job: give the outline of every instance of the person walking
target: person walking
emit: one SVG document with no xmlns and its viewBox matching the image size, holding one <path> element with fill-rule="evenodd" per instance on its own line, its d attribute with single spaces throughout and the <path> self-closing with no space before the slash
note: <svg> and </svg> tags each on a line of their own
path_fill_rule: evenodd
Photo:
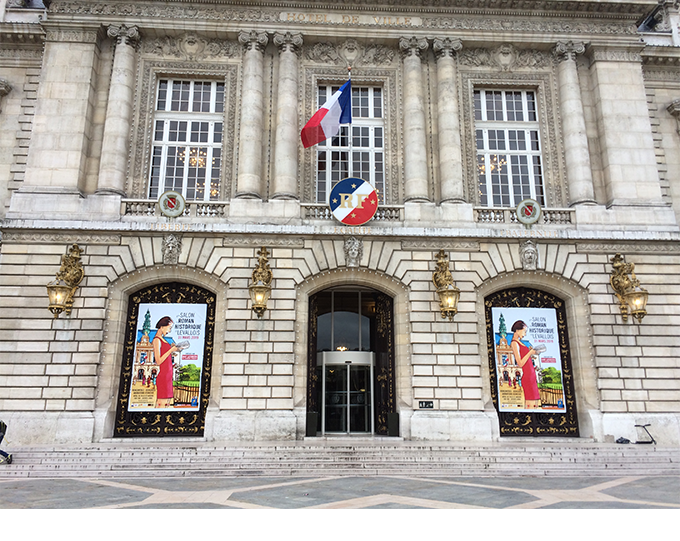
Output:
<svg viewBox="0 0 680 541">
<path fill-rule="evenodd" d="M 0 443 L 2 443 L 2 439 L 3 440 L 7 430 L 7 426 L 5 422 L 0 420 Z M 4 458 L 5 463 L 10 464 L 12 463 L 12 455 L 7 453 L 4 451 L 0 450 L 0 456 L 1 454 Z"/>
</svg>

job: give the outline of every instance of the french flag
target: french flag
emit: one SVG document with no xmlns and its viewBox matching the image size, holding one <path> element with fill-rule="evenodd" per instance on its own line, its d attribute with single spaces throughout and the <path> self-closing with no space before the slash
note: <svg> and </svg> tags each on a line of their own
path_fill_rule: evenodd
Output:
<svg viewBox="0 0 680 541">
<path fill-rule="evenodd" d="M 342 87 L 331 96 L 312 117 L 304 127 L 301 133 L 301 138 L 305 149 L 321 142 L 338 134 L 341 124 L 350 124 L 352 120 L 351 103 L 351 80 L 348 80 Z"/>
</svg>

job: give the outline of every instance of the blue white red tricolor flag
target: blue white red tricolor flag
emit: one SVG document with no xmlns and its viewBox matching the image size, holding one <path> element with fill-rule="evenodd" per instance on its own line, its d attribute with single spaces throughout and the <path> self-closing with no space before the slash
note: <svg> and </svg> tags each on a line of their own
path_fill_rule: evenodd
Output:
<svg viewBox="0 0 680 541">
<path fill-rule="evenodd" d="M 332 188 L 329 198 L 329 207 L 334 217 L 343 224 L 355 226 L 364 224 L 373 218 L 378 208 L 378 194 L 371 184 L 359 178 L 354 178 L 350 177 L 340 181 Z"/>
<path fill-rule="evenodd" d="M 351 124 L 352 119 L 351 102 L 351 80 L 349 80 L 324 103 L 321 107 L 311 118 L 303 128 L 301 133 L 301 137 L 304 147 L 308 148 L 321 142 L 333 137 L 338 134 L 341 124 Z"/>
</svg>

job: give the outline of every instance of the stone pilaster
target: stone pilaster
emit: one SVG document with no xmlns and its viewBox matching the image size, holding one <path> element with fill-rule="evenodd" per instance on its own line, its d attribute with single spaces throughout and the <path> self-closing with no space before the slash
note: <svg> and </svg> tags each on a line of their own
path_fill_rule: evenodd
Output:
<svg viewBox="0 0 680 541">
<path fill-rule="evenodd" d="M 137 27 L 116 26 L 110 25 L 107 31 L 107 35 L 116 41 L 104 130 L 97 193 L 112 193 L 125 195 L 125 186 L 129 135 L 132 110 L 135 62 L 135 47 L 139 40 L 139 33 Z"/>
<path fill-rule="evenodd" d="M 426 39 L 414 37 L 410 38 L 400 38 L 399 47 L 403 55 L 404 107 L 405 201 L 429 201 L 428 178 L 426 147 L 425 111 L 422 79 L 421 54 L 427 50 L 428 44 Z"/>
<path fill-rule="evenodd" d="M 239 157 L 236 198 L 263 198 L 262 175 L 262 145 L 263 135 L 262 131 L 264 110 L 263 99 L 263 76 L 264 60 L 263 53 L 268 41 L 267 33 L 253 31 L 247 32 L 243 31 L 239 35 L 238 39 L 245 49 L 243 60 L 243 76 L 240 127 Z"/>
<path fill-rule="evenodd" d="M 588 51 L 591 61 L 590 68 L 597 119 L 607 206 L 663 206 L 662 197 L 642 67 L 640 45 L 628 47 L 591 47 Z"/>
<path fill-rule="evenodd" d="M 465 203 L 464 194 L 458 99 L 458 94 L 456 78 L 455 53 L 463 48 L 460 39 L 436 38 L 433 43 L 433 48 L 437 61 L 437 90 L 440 181 L 440 202 Z"/>
<path fill-rule="evenodd" d="M 558 78 L 561 106 L 561 113 L 568 186 L 569 190 L 569 201 L 571 206 L 587 203 L 595 204 L 593 182 L 583 106 L 580 91 L 576 61 L 576 55 L 585 53 L 585 44 L 580 42 L 570 42 L 558 42 L 554 50 L 555 55 L 558 60 Z"/>
<path fill-rule="evenodd" d="M 302 34 L 276 33 L 273 39 L 274 44 L 279 48 L 279 64 L 278 93 L 276 119 L 275 152 L 273 194 L 273 199 L 298 199 L 298 146 L 299 142 L 298 121 L 298 52 L 303 43 Z"/>
</svg>

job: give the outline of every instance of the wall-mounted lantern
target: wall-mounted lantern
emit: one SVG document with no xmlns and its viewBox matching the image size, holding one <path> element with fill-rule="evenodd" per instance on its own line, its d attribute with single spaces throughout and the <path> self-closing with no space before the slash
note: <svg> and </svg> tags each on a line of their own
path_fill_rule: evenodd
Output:
<svg viewBox="0 0 680 541">
<path fill-rule="evenodd" d="M 48 309 L 53 313 L 55 319 L 63 312 L 68 315 L 71 313 L 73 304 L 73 297 L 84 276 L 84 271 L 80 257 L 83 252 L 76 243 L 72 245 L 68 254 L 62 256 L 61 265 L 60 269 L 55 276 L 55 280 L 47 284 L 47 289 L 49 301 Z"/>
<path fill-rule="evenodd" d="M 628 321 L 628 312 L 640 323 L 646 314 L 646 306 L 648 298 L 648 293 L 645 289 L 640 287 L 640 283 L 634 272 L 634 263 L 626 263 L 624 257 L 618 253 L 610 260 L 613 266 L 612 272 L 610 278 L 610 283 L 618 299 L 621 313 L 624 322 Z"/>
<path fill-rule="evenodd" d="M 273 275 L 268 263 L 268 258 L 269 254 L 267 248 L 263 247 L 258 251 L 259 260 L 252 274 L 252 282 L 249 287 L 249 291 L 252 303 L 252 309 L 257 314 L 258 318 L 262 318 L 264 313 L 267 308 L 267 303 L 270 297 L 271 291 L 271 284 L 273 279 Z"/>
<path fill-rule="evenodd" d="M 433 280 L 440 302 L 440 309 L 442 318 L 452 320 L 457 311 L 457 307 L 460 295 L 460 291 L 455 285 L 449 267 L 448 256 L 441 249 L 437 255 L 437 267 L 433 274 Z"/>
</svg>

